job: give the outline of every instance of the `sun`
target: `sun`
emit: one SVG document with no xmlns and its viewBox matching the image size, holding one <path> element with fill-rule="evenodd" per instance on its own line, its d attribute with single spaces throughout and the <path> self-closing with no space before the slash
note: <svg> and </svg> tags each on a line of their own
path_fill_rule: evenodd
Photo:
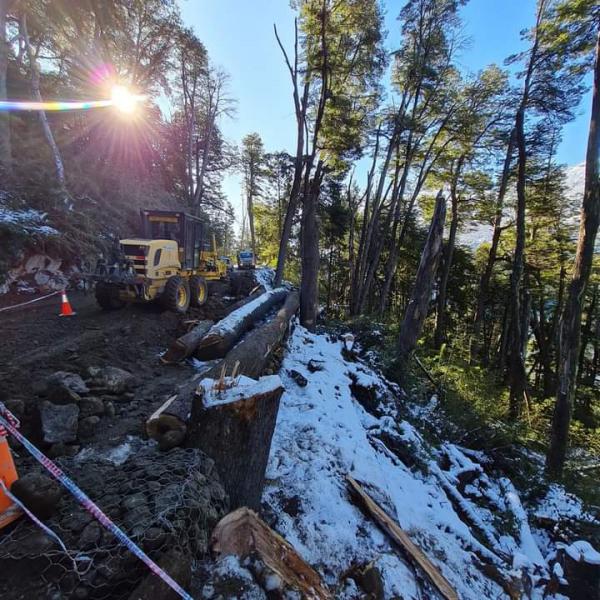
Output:
<svg viewBox="0 0 600 600">
<path fill-rule="evenodd" d="M 125 87 L 121 85 L 113 85 L 111 92 L 111 100 L 114 107 L 122 113 L 129 114 L 133 113 L 136 109 L 138 103 L 142 98 L 132 93 Z"/>
</svg>

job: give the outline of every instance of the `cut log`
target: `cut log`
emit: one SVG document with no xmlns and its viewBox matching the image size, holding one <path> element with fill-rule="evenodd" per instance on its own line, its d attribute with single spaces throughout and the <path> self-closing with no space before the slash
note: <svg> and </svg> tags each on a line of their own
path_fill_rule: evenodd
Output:
<svg viewBox="0 0 600 600">
<path fill-rule="evenodd" d="M 249 303 L 231 313 L 212 327 L 200 341 L 194 354 L 199 360 L 207 360 L 224 357 L 240 338 L 245 333 L 259 320 L 265 316 L 272 309 L 283 302 L 288 294 L 287 289 L 279 288 L 263 294 Z"/>
<path fill-rule="evenodd" d="M 600 600 L 600 554 L 592 546 L 589 542 L 580 540 L 575 542 L 569 546 L 565 546 L 559 550 L 558 560 L 563 566 L 565 579 L 568 581 L 568 590 L 565 590 L 569 598 L 579 598 L 589 600 Z"/>
<path fill-rule="evenodd" d="M 284 304 L 273 319 L 255 329 L 244 337 L 242 341 L 230 351 L 222 361 L 205 373 L 203 377 L 216 379 L 220 378 L 222 372 L 230 376 L 237 363 L 237 374 L 257 379 L 263 374 L 273 352 L 282 342 L 288 330 L 290 321 L 299 308 L 299 294 L 295 291 L 289 293 Z"/>
<path fill-rule="evenodd" d="M 146 432 L 148 437 L 157 441 L 161 450 L 168 450 L 172 448 L 183 444 L 186 438 L 187 432 L 187 423 L 189 416 L 191 404 L 183 402 L 177 395 L 173 395 L 154 412 L 146 422 Z"/>
<path fill-rule="evenodd" d="M 197 347 L 200 341 L 207 333 L 213 325 L 213 321 L 204 320 L 199 322 L 187 333 L 174 341 L 160 359 L 165 364 L 174 364 L 182 361 L 193 354 Z"/>
<path fill-rule="evenodd" d="M 257 285 L 249 294 L 248 296 L 228 306 L 225 311 L 225 316 L 226 316 L 237 310 L 242 307 L 259 297 L 267 291 L 263 285 Z"/>
<path fill-rule="evenodd" d="M 283 387 L 279 376 L 263 377 L 258 381 L 242 376 L 238 379 L 228 378 L 221 380 L 204 379 L 198 387 L 192 406 L 192 413 L 188 427 L 188 446 L 201 449 L 213 459 L 229 497 L 231 509 L 246 506 L 256 510 L 260 508 L 265 473 Z"/>
<path fill-rule="evenodd" d="M 219 379 L 223 376 L 231 376 L 234 371 L 236 375 L 243 375 L 257 379 L 262 375 L 273 353 L 281 344 L 288 330 L 290 320 L 297 311 L 299 304 L 298 292 L 290 292 L 284 304 L 273 319 L 249 333 L 225 358 L 202 374 L 202 378 Z M 186 425 L 191 412 L 192 402 L 198 383 L 197 376 L 182 387 L 175 398 L 171 398 L 156 411 L 146 422 L 146 431 L 149 437 L 158 441 L 160 449 L 169 449 L 177 445 L 182 445 L 187 431 Z"/>
<path fill-rule="evenodd" d="M 225 516 L 216 526 L 211 537 L 211 548 L 216 557 L 231 555 L 239 557 L 241 562 L 247 558 L 257 559 L 264 564 L 268 571 L 268 575 L 274 574 L 282 583 L 281 587 L 291 589 L 298 592 L 307 600 L 329 600 L 334 597 L 323 584 L 319 575 L 308 565 L 288 542 L 261 520 L 255 512 L 244 507 Z M 267 574 L 261 573 L 258 579 L 266 579 Z"/>
<path fill-rule="evenodd" d="M 347 481 L 352 496 L 356 498 L 365 511 L 374 519 L 377 524 L 403 551 L 412 564 L 423 572 L 438 592 L 447 600 L 458 600 L 458 595 L 445 578 L 421 550 L 400 527 L 367 493 L 351 476 L 347 474 Z"/>
</svg>

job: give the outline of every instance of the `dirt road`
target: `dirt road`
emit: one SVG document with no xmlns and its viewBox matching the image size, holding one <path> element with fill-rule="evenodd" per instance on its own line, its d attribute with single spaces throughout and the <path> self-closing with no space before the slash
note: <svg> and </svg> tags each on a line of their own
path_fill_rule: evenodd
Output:
<svg viewBox="0 0 600 600">
<path fill-rule="evenodd" d="M 118 311 L 105 312 L 98 307 L 93 296 L 75 292 L 68 295 L 77 316 L 67 318 L 59 318 L 60 296 L 54 296 L 18 310 L 0 313 L 0 400 L 22 400 L 25 406 L 24 430 L 36 438 L 36 404 L 40 402 L 38 392 L 46 377 L 56 371 L 69 371 L 84 375 L 89 367 L 115 366 L 131 372 L 138 378 L 138 385 L 126 405 L 119 405 L 115 416 L 103 417 L 101 426 L 89 443 L 113 443 L 121 440 L 125 434 L 141 435 L 144 418 L 181 384 L 195 373 L 189 365 L 167 366 L 159 364 L 159 355 L 173 338 L 181 332 L 184 319 L 173 313 L 164 311 L 156 304 L 130 306 Z M 203 317 L 208 313 L 217 311 L 214 298 L 199 314 L 190 313 L 186 318 Z"/>
</svg>

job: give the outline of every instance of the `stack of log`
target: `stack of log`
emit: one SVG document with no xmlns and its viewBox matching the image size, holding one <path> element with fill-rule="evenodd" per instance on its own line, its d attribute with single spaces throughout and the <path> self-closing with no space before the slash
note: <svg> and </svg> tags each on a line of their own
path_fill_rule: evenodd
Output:
<svg viewBox="0 0 600 600">
<path fill-rule="evenodd" d="M 284 340 L 292 318 L 300 306 L 298 292 L 279 288 L 252 297 L 215 325 L 205 322 L 198 323 L 190 332 L 174 341 L 163 357 L 163 362 L 175 362 L 190 356 L 221 360 L 202 374 L 203 381 L 200 386 L 197 378 L 183 385 L 179 392 L 170 397 L 146 422 L 146 430 L 149 437 L 158 441 L 161 449 L 166 450 L 178 445 L 201 448 L 214 459 L 230 497 L 232 508 L 243 506 L 258 509 L 271 438 L 274 430 L 282 387 L 278 377 L 259 379 L 268 367 L 274 353 Z M 279 306 L 275 315 L 267 316 Z"/>
</svg>

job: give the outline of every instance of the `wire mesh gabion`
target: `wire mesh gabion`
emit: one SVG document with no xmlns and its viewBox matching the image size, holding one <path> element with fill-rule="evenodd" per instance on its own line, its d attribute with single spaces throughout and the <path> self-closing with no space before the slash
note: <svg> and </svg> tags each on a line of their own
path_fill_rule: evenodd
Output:
<svg viewBox="0 0 600 600">
<path fill-rule="evenodd" d="M 147 445 L 132 452 L 121 465 L 101 458 L 94 453 L 58 461 L 61 467 L 124 532 L 155 561 L 159 561 L 165 552 L 177 551 L 195 561 L 201 559 L 207 552 L 210 533 L 217 522 L 226 512 L 227 498 L 213 466 L 213 461 L 199 450 L 177 448 L 165 453 Z M 68 493 L 63 491 L 57 510 L 45 523 L 65 544 L 67 552 L 26 517 L 0 533 L 0 598 L 43 598 L 112 599 L 127 598 L 139 583 L 150 571 Z"/>
</svg>

